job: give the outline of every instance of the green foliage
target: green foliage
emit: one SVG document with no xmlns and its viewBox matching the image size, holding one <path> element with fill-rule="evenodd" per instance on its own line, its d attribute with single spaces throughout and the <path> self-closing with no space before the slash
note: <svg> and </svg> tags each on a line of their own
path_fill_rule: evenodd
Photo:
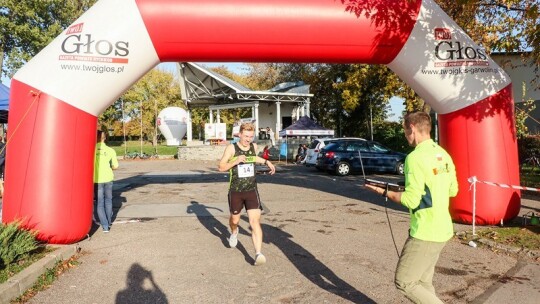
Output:
<svg viewBox="0 0 540 304">
<path fill-rule="evenodd" d="M 406 153 L 411 152 L 414 148 L 410 147 L 404 135 L 404 131 L 401 123 L 395 122 L 384 121 L 374 124 L 374 140 L 395 151 Z"/>
<path fill-rule="evenodd" d="M 524 97 L 526 93 L 526 84 L 522 82 L 522 102 L 516 104 L 515 119 L 517 137 L 522 138 L 528 135 L 529 133 L 528 129 L 525 123 L 528 118 L 530 117 L 530 113 L 535 110 L 536 106 L 533 99 L 525 100 Z"/>
<path fill-rule="evenodd" d="M 540 249 L 540 226 L 528 226 L 524 229 L 522 225 L 514 225 L 516 226 L 502 227 L 492 227 L 478 230 L 478 234 L 480 237 L 492 240 L 502 244 L 508 245 L 520 248 L 526 248 L 532 250 L 536 250 Z"/>
<path fill-rule="evenodd" d="M 22 256 L 14 263 L 10 264 L 9 268 L 3 268 L 5 269 L 0 268 L 0 284 L 5 282 L 11 277 L 15 275 L 39 260 L 49 253 L 54 252 L 55 248 L 46 247 L 44 246 L 40 246 L 35 250 L 28 254 Z"/>
<path fill-rule="evenodd" d="M 302 81 L 310 86 L 310 93 L 314 94 L 310 101 L 310 105 L 311 117 L 324 127 L 333 129 L 338 131 L 336 135 L 341 136 L 347 128 L 346 124 L 347 118 L 343 108 L 343 101 L 341 89 L 334 86 L 346 79 L 346 74 L 350 69 L 352 65 L 338 64 L 298 64 L 274 64 L 280 73 L 277 82 Z"/>
<path fill-rule="evenodd" d="M 540 48 L 536 47 L 540 44 L 540 23 L 538 22 L 540 15 L 540 6 L 538 0 L 464 0 L 460 1 L 448 0 L 438 0 L 437 2 L 449 16 L 455 20 L 468 34 L 474 41 L 483 46 L 490 52 L 494 51 L 503 52 L 518 52 L 528 50 L 532 51 L 527 55 L 538 69 L 540 61 Z"/>
<path fill-rule="evenodd" d="M 526 159 L 532 156 L 535 156 L 540 157 L 540 136 L 525 136 L 521 138 L 518 138 L 518 153 L 520 162 L 522 162 Z"/>
<path fill-rule="evenodd" d="M 186 107 L 181 99 L 179 83 L 174 80 L 174 75 L 168 72 L 162 71 L 158 69 L 154 69 L 149 72 L 129 89 L 126 93 L 102 113 L 99 118 L 99 124 L 103 130 L 114 129 L 114 135 L 123 135 L 123 128 L 122 123 L 117 121 L 124 119 L 125 127 L 127 136 L 140 136 L 156 145 L 158 136 L 157 121 L 157 117 L 160 111 L 164 108 L 174 106 L 186 109 Z"/>
<path fill-rule="evenodd" d="M 42 49 L 46 46 L 86 10 L 94 4 L 96 0 L 0 0 L 0 74 L 10 77 L 25 63 L 38 53 Z M 3 63 L 3 58 L 7 58 L 5 66 Z"/>
<path fill-rule="evenodd" d="M 22 256 L 34 250 L 38 247 L 38 244 L 35 237 L 37 233 L 20 228 L 20 222 L 13 222 L 7 225 L 1 224 L 0 227 L 0 258 L 4 267 L 9 267 L 11 263 L 12 263 Z"/>
<path fill-rule="evenodd" d="M 124 156 L 127 149 L 127 153 L 134 152 L 141 152 L 140 142 L 136 141 L 127 141 L 125 147 L 123 142 L 116 142 L 110 141 L 106 144 L 114 149 L 118 156 Z M 155 147 L 149 144 L 144 143 L 142 147 L 142 152 L 146 154 L 151 155 L 157 151 L 157 155 L 176 155 L 178 152 L 178 148 L 174 146 L 169 146 L 159 145 Z"/>
</svg>

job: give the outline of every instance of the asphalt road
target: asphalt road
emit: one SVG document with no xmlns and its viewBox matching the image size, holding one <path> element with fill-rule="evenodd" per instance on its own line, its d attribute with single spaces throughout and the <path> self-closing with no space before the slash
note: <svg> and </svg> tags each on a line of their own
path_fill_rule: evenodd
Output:
<svg viewBox="0 0 540 304">
<path fill-rule="evenodd" d="M 153 161 L 121 161 L 114 187 L 116 218 L 110 233 L 106 234 L 94 226 L 90 238 L 81 241 L 82 252 L 79 265 L 64 274 L 48 289 L 37 294 L 30 303 L 409 303 L 392 285 L 397 258 L 393 237 L 399 251 L 407 236 L 409 216 L 406 210 L 389 202 L 386 209 L 384 199 L 360 188 L 362 176 L 337 177 L 318 172 L 313 168 L 292 165 L 280 166 L 275 176 L 258 175 L 260 197 L 268 210 L 263 216 L 264 243 L 262 248 L 268 263 L 259 267 L 253 266 L 253 250 L 246 216 L 242 220 L 238 247 L 228 248 L 227 174 L 216 171 L 217 162 L 157 160 Z M 473 248 L 453 238 L 445 248 L 436 269 L 434 284 L 439 295 L 447 303 L 512 303 L 536 303 L 540 297 L 540 268 L 533 261 L 523 260 L 482 247 Z M 379 177 L 397 181 L 400 177 L 385 175 Z M 456 225 L 456 230 L 472 229 L 468 226 Z M 536 208 L 540 208 L 538 201 L 530 201 Z"/>
</svg>

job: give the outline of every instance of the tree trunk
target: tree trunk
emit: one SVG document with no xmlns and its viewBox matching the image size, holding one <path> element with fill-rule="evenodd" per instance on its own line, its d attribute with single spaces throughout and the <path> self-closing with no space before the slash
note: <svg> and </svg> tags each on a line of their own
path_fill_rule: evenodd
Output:
<svg viewBox="0 0 540 304">
<path fill-rule="evenodd" d="M 0 80 L 3 75 L 3 67 L 4 53 L 2 49 L 0 49 Z"/>
</svg>

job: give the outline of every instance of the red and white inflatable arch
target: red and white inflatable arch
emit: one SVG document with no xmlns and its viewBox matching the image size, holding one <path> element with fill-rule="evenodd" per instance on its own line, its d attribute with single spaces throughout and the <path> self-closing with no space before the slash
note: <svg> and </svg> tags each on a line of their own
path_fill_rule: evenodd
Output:
<svg viewBox="0 0 540 304">
<path fill-rule="evenodd" d="M 460 222 L 472 222 L 472 201 L 466 178 L 475 175 L 478 179 L 519 185 L 518 160 L 513 118 L 513 104 L 510 79 L 432 0 L 404 1 L 384 0 L 363 2 L 358 6 L 373 2 L 367 10 L 384 12 L 385 20 L 372 20 L 364 15 L 347 12 L 340 0 L 101 0 L 22 68 L 17 73 L 12 81 L 7 154 L 6 187 L 3 209 L 3 222 L 22 219 L 25 225 L 38 230 L 40 239 L 53 243 L 72 243 L 83 238 L 91 227 L 93 158 L 97 116 L 135 82 L 159 62 L 186 61 L 321 62 L 387 64 L 440 114 L 441 141 L 455 159 L 460 187 L 459 196 L 453 201 L 451 211 L 454 219 Z M 515 217 L 520 209 L 520 191 L 477 185 L 477 224 L 492 224 Z"/>
</svg>

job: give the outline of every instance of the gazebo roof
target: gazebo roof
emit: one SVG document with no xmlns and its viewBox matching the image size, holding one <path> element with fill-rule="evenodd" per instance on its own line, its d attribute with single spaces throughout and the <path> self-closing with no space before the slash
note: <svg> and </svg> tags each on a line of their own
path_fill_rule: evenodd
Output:
<svg viewBox="0 0 540 304">
<path fill-rule="evenodd" d="M 254 91 L 226 77 L 193 62 L 178 63 L 179 75 L 182 96 L 185 102 L 192 106 L 197 106 L 220 105 L 245 101 L 302 102 L 308 101 L 314 95 L 309 93 L 309 86 L 301 82 L 283 83 L 267 91 Z"/>
</svg>

